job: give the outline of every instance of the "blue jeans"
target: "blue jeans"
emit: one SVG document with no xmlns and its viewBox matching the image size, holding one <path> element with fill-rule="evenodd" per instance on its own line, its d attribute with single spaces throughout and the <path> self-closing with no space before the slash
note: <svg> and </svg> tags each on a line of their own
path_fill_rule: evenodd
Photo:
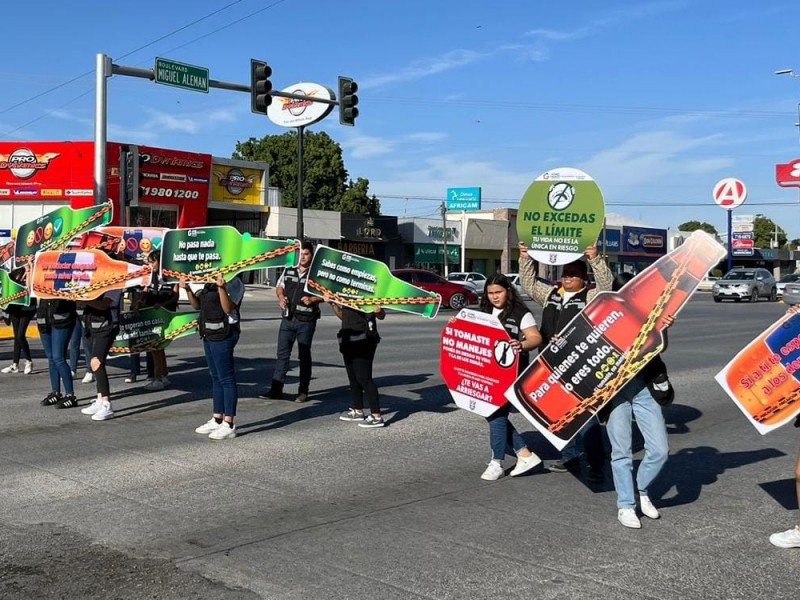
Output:
<svg viewBox="0 0 800 600">
<path fill-rule="evenodd" d="M 48 369 L 52 391 L 61 392 L 61 382 L 63 382 L 65 394 L 74 394 L 74 388 L 70 368 L 66 360 L 67 351 L 73 331 L 73 327 L 60 329 L 53 327 L 49 333 L 40 333 L 40 337 L 48 360 Z"/>
<path fill-rule="evenodd" d="M 645 442 L 645 453 L 638 470 L 636 483 L 640 494 L 647 494 L 649 486 L 659 473 L 667 460 L 669 452 L 666 427 L 661 407 L 652 397 L 641 376 L 637 376 L 623 388 L 612 402 L 616 404 L 608 418 L 607 431 L 611 445 L 611 464 L 614 483 L 617 494 L 617 508 L 636 508 L 633 481 L 632 421 L 634 415 Z"/>
<path fill-rule="evenodd" d="M 204 349 L 212 382 L 213 413 L 232 417 L 236 416 L 236 409 L 238 401 L 238 395 L 234 359 L 234 349 L 239 339 L 240 333 L 234 330 L 227 339 L 220 341 L 211 341 L 203 339 Z"/>
<path fill-rule="evenodd" d="M 78 361 L 80 353 L 84 330 L 81 319 L 78 318 L 72 331 L 69 353 L 69 363 L 72 372 L 77 372 L 78 365 Z M 89 351 L 89 345 L 84 340 L 83 344 L 84 348 L 85 368 L 87 372 L 91 372 Z"/>
<path fill-rule="evenodd" d="M 277 356 L 272 377 L 273 381 L 283 383 L 289 368 L 290 358 L 293 345 L 296 339 L 298 345 L 299 371 L 299 393 L 308 393 L 312 372 L 312 366 L 311 347 L 317 322 L 316 320 L 308 321 L 302 321 L 294 318 L 282 318 L 279 330 L 277 349 Z"/>
<path fill-rule="evenodd" d="M 516 454 L 522 449 L 526 448 L 526 444 L 521 436 L 510 421 L 508 417 L 510 413 L 511 405 L 507 403 L 485 419 L 489 422 L 490 442 L 491 451 L 494 460 L 502 461 L 506 454 Z"/>
</svg>

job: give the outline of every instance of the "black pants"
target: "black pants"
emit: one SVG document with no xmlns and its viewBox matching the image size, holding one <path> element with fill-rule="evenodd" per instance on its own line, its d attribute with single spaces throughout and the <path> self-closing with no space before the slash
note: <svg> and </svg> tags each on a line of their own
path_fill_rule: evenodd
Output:
<svg viewBox="0 0 800 600">
<path fill-rule="evenodd" d="M 26 336 L 27 330 L 33 315 L 27 314 L 16 315 L 12 314 L 10 318 L 14 336 L 13 351 L 13 363 L 18 364 L 21 356 L 27 360 L 31 360 L 31 355 L 28 341 Z"/>
<path fill-rule="evenodd" d="M 378 391 L 372 377 L 373 364 L 377 343 L 371 340 L 364 340 L 355 342 L 345 342 L 340 347 L 349 381 L 352 399 L 352 409 L 362 410 L 364 406 L 364 398 L 368 403 L 372 414 L 380 414 Z"/>
<path fill-rule="evenodd" d="M 119 328 L 115 327 L 108 329 L 93 330 L 88 328 L 89 334 L 88 338 L 90 361 L 95 358 L 101 363 L 97 369 L 92 369 L 96 379 L 97 391 L 102 397 L 107 398 L 110 394 L 110 387 L 108 377 L 106 370 L 106 358 L 111 347 L 117 335 Z"/>
</svg>

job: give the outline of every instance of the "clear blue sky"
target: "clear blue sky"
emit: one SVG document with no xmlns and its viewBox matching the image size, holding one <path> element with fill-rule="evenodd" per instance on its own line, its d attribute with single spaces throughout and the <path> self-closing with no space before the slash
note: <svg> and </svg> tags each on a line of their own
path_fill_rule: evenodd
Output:
<svg viewBox="0 0 800 600">
<path fill-rule="evenodd" d="M 223 0 L 117 2 L 42 0 L 24 10 L 19 7 L 4 17 L 4 58 L 0 66 L 0 140 L 93 139 L 95 55 L 101 51 L 124 65 L 152 68 L 156 55 L 207 67 L 215 79 L 249 84 L 249 59 L 269 61 L 277 90 L 305 80 L 335 87 L 338 74 L 352 76 L 360 85 L 361 114 L 355 128 L 341 127 L 336 112 L 312 129 L 326 131 L 342 145 L 350 176 L 369 178 L 371 191 L 381 197 L 384 214 L 434 216 L 448 187 L 483 187 L 484 207 L 516 206 L 531 181 L 546 169 L 567 165 L 585 170 L 599 182 L 609 211 L 661 228 L 698 218 L 726 230 L 725 212 L 711 203 L 711 189 L 721 177 L 738 177 L 748 185 L 749 198 L 738 214 L 764 214 L 783 226 L 791 238 L 800 238 L 800 193 L 776 186 L 773 166 L 800 157 L 797 123 L 800 79 L 773 74 L 778 68 L 800 69 L 797 1 L 781 0 L 578 1 L 364 0 L 343 1 Z M 109 81 L 109 139 L 231 156 L 237 141 L 285 131 L 251 112 L 248 94 L 213 90 L 208 95 L 177 90 L 139 79 L 116 76 Z M 84 73 L 88 74 L 48 94 L 31 98 Z"/>
</svg>

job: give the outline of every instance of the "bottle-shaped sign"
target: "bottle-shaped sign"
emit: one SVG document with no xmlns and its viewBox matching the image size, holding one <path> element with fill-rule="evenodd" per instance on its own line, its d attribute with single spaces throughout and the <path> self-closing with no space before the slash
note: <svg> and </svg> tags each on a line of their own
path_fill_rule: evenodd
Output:
<svg viewBox="0 0 800 600">
<path fill-rule="evenodd" d="M 717 381 L 736 402 L 744 413 L 762 434 L 786 423 L 797 413 L 800 400 L 800 313 L 785 316 L 750 343 L 716 376 Z"/>
<path fill-rule="evenodd" d="M 664 317 L 676 315 L 705 275 L 724 255 L 725 249 L 710 236 L 702 232 L 695 232 L 683 245 L 664 256 L 637 276 L 618 292 L 601 293 L 577 316 L 572 320 L 515 383 L 509 398 L 540 430 L 550 432 L 548 438 L 561 447 L 579 431 L 590 417 L 615 395 L 663 346 Z"/>
</svg>

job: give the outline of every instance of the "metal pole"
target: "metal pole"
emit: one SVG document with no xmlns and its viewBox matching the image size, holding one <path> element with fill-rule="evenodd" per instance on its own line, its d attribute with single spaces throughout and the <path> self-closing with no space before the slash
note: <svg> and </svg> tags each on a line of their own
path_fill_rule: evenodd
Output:
<svg viewBox="0 0 800 600">
<path fill-rule="evenodd" d="M 297 237 L 301 242 L 304 238 L 303 205 L 303 148 L 304 126 L 298 126 L 298 153 L 297 204 Z"/>
<path fill-rule="evenodd" d="M 107 201 L 107 186 L 106 182 L 107 172 L 107 80 L 111 74 L 111 58 L 99 52 L 96 56 L 96 90 L 94 156 L 94 204 L 98 205 Z"/>
<path fill-rule="evenodd" d="M 732 210 L 727 210 L 728 216 L 727 222 L 728 228 L 728 252 L 727 269 L 729 272 L 732 268 Z"/>
<path fill-rule="evenodd" d="M 466 271 L 465 255 L 466 253 L 466 236 L 468 221 L 466 218 L 466 210 L 463 210 L 461 217 L 461 255 L 460 268 L 462 272 Z"/>
<path fill-rule="evenodd" d="M 443 257 L 444 269 L 443 271 L 445 279 L 448 275 L 448 263 L 449 263 L 447 251 L 447 237 L 446 214 L 446 206 L 443 201 L 440 208 L 442 219 L 443 227 L 442 225 L 443 243 Z"/>
</svg>

